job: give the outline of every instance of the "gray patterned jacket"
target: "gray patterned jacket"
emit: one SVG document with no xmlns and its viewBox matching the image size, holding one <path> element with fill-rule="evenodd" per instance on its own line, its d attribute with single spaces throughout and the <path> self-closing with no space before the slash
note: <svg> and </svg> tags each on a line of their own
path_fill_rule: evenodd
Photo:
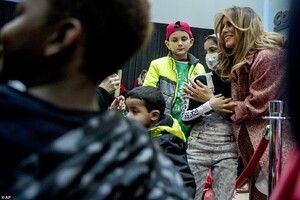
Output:
<svg viewBox="0 0 300 200">
<path fill-rule="evenodd" d="M 77 199 L 81 200 L 88 199 L 159 199 L 163 200 L 170 199 L 180 199 L 184 200 L 189 199 L 184 189 L 182 178 L 174 168 L 172 163 L 160 150 L 158 145 L 152 143 L 147 130 L 135 121 L 125 118 L 119 113 L 109 111 L 104 114 L 94 117 L 81 127 L 70 131 L 57 139 L 47 146 L 42 151 L 33 154 L 26 158 L 17 168 L 7 175 L 6 180 L 1 177 L 0 186 L 0 191 L 1 195 L 8 195 L 15 199 L 53 199 L 58 200 Z"/>
</svg>

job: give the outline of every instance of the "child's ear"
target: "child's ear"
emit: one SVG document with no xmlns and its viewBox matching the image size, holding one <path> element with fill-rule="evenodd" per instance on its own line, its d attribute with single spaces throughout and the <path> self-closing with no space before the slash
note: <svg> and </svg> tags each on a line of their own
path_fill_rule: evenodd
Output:
<svg viewBox="0 0 300 200">
<path fill-rule="evenodd" d="M 58 23 L 57 28 L 56 26 L 56 31 L 53 32 L 48 39 L 46 49 L 45 47 L 45 52 L 44 52 L 46 56 L 50 56 L 55 54 L 70 46 L 80 38 L 82 32 L 82 28 L 81 24 L 79 20 L 74 18 L 67 18 Z"/>
<path fill-rule="evenodd" d="M 168 49 L 171 50 L 169 46 L 169 41 L 167 40 L 165 40 L 165 44 Z"/>
<path fill-rule="evenodd" d="M 151 116 L 151 121 L 157 121 L 159 119 L 160 115 L 160 111 L 158 110 L 153 110 L 150 112 Z"/>
<path fill-rule="evenodd" d="M 194 38 L 190 38 L 190 43 L 192 46 L 194 42 Z"/>
</svg>

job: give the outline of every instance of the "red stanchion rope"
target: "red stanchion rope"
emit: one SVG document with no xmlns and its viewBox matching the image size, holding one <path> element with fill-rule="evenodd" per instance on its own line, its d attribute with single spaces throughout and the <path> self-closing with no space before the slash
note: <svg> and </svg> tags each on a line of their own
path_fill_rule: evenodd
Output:
<svg viewBox="0 0 300 200">
<path fill-rule="evenodd" d="M 258 163 L 265 151 L 269 143 L 268 134 L 269 129 L 267 125 L 267 127 L 266 130 L 261 140 L 260 141 L 258 146 L 256 150 L 252 156 L 249 162 L 241 174 L 237 179 L 236 184 L 236 188 L 237 188 L 241 187 L 249 176 L 254 170 Z"/>
</svg>

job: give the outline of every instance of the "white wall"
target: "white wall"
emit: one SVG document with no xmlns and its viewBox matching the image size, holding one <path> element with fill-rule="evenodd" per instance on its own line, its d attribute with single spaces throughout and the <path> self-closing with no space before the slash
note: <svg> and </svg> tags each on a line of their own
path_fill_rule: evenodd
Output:
<svg viewBox="0 0 300 200">
<path fill-rule="evenodd" d="M 148 0 L 151 4 L 151 9 L 152 21 L 155 22 L 168 24 L 177 20 L 185 21 L 189 23 L 193 27 L 213 29 L 213 22 L 215 13 L 225 8 L 236 6 L 247 6 L 253 8 L 263 20 L 265 31 L 274 31 L 274 17 L 279 11 L 283 11 L 290 10 L 290 0 Z M 287 34 L 287 28 L 279 31 L 277 31 L 285 35 Z M 10 1 L 18 2 L 20 0 L 5 0 Z"/>
<path fill-rule="evenodd" d="M 151 4 L 151 16 L 153 22 L 162 23 L 168 24 L 177 20 L 185 21 L 189 23 L 193 27 L 213 29 L 213 25 L 214 15 L 219 11 L 225 8 L 236 6 L 247 6 L 253 8 L 258 14 L 262 18 L 266 31 L 274 31 L 274 25 L 273 20 L 277 12 L 287 10 L 289 10 L 289 0 L 149 0 Z"/>
</svg>

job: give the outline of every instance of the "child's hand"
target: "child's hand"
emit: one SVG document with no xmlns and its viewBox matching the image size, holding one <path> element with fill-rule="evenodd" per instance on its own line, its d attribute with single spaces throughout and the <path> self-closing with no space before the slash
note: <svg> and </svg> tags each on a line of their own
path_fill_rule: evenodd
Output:
<svg viewBox="0 0 300 200">
<path fill-rule="evenodd" d="M 109 108 L 110 109 L 114 109 L 122 111 L 125 111 L 126 109 L 125 101 L 125 97 L 121 95 L 117 97 L 116 97 Z"/>
</svg>

